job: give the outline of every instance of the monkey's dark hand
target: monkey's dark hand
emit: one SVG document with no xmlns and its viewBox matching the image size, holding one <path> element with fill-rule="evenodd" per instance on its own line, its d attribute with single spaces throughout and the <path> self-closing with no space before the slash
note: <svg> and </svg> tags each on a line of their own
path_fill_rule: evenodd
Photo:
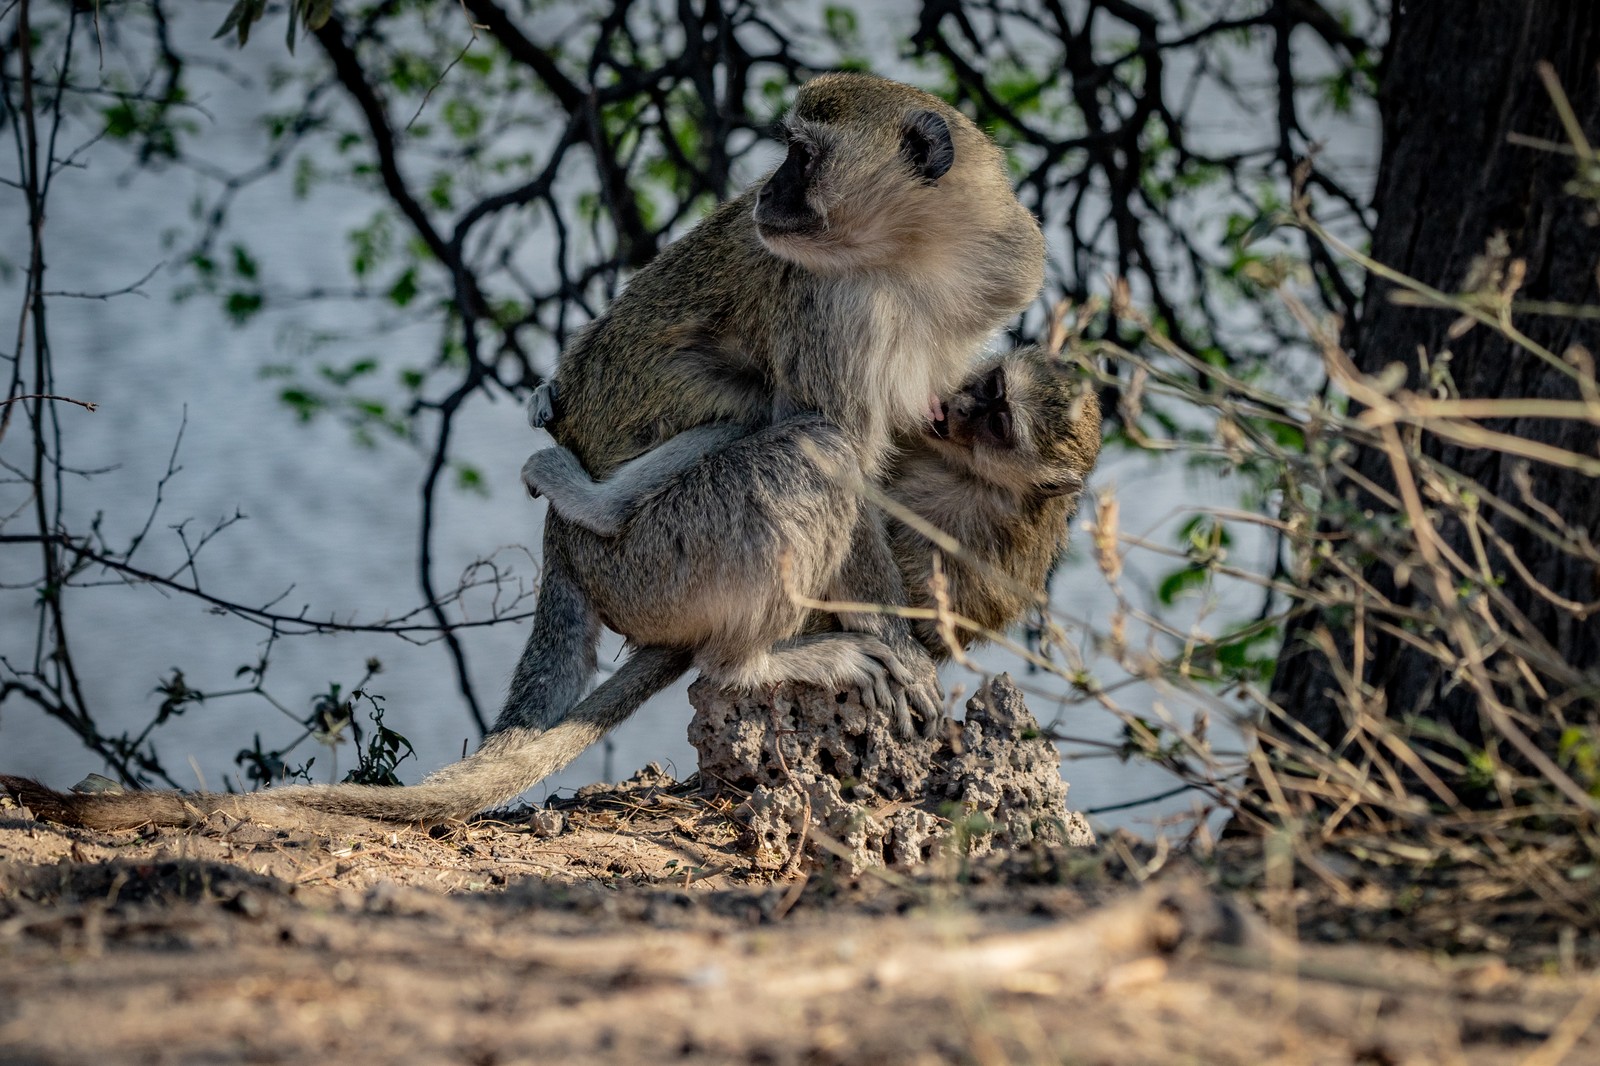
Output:
<svg viewBox="0 0 1600 1066">
<path fill-rule="evenodd" d="M 547 496 L 555 512 L 568 521 L 602 536 L 616 536 L 632 511 L 626 500 L 618 501 L 593 482 L 577 458 L 566 448 L 557 446 L 533 453 L 522 467 L 522 479 L 531 497 Z"/>
<path fill-rule="evenodd" d="M 559 418 L 559 394 L 554 382 L 547 381 L 536 388 L 531 395 L 528 406 L 528 420 L 531 427 L 538 429 L 545 428 Z"/>
<path fill-rule="evenodd" d="M 577 496 L 585 490 L 593 490 L 593 482 L 574 455 L 566 448 L 556 446 L 533 452 L 525 462 L 521 471 L 522 481 L 531 497 L 548 496 L 559 507 L 566 497 Z"/>
</svg>

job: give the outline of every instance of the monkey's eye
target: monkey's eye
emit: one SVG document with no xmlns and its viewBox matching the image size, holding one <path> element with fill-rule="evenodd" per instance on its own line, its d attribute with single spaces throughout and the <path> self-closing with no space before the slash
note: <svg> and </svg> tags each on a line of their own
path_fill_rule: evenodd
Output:
<svg viewBox="0 0 1600 1066">
<path fill-rule="evenodd" d="M 1014 443 L 1012 433 L 1013 428 L 1012 417 L 1007 407 L 1002 407 L 989 414 L 986 420 L 986 427 L 989 433 L 997 443 L 1008 447 Z"/>
<path fill-rule="evenodd" d="M 815 168 L 817 156 L 811 146 L 797 139 L 791 139 L 788 143 L 788 156 L 784 165 L 793 165 L 802 170 L 807 177 L 811 176 Z"/>
<path fill-rule="evenodd" d="M 1004 399 L 1006 395 L 1004 367 L 998 367 L 979 381 L 976 391 L 977 397 L 986 402 L 993 403 Z"/>
</svg>

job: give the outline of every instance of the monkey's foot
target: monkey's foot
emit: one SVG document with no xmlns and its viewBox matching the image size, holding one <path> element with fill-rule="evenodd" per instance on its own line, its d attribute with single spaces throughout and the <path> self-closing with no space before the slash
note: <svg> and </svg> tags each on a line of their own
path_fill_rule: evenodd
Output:
<svg viewBox="0 0 1600 1066">
<path fill-rule="evenodd" d="M 872 711 L 898 710 L 904 703 L 891 682 L 900 667 L 897 658 L 887 645 L 873 636 L 849 632 L 816 634 L 778 642 L 771 649 L 737 663 L 701 664 L 702 671 L 728 687 L 756 693 L 773 684 L 803 682 L 837 690 L 858 689 L 862 705 Z M 909 712 L 904 712 L 905 726 L 911 728 Z"/>
<path fill-rule="evenodd" d="M 866 709 L 892 716 L 899 736 L 908 739 L 919 736 L 916 720 L 922 721 L 921 736 L 934 736 L 943 720 L 942 696 L 934 664 L 920 645 L 910 644 L 901 652 L 879 637 L 856 632 L 821 634 L 781 643 L 772 653 L 785 680 L 831 684 L 838 689 L 849 686 L 859 690 L 861 703 Z"/>
<path fill-rule="evenodd" d="M 945 720 L 942 692 L 935 665 L 921 645 L 907 641 L 890 650 L 891 660 L 886 664 L 895 685 L 896 697 L 896 718 L 901 736 L 909 738 L 919 734 L 913 719 L 921 721 L 920 736 L 933 737 L 939 732 Z"/>
</svg>

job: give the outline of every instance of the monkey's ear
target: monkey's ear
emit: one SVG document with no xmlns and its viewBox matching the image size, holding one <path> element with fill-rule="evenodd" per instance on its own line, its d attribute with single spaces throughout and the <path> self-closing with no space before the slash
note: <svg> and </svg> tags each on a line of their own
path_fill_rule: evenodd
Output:
<svg viewBox="0 0 1600 1066">
<path fill-rule="evenodd" d="M 950 131 L 945 120 L 935 112 L 922 110 L 908 116 L 902 130 L 901 154 L 925 181 L 933 183 L 949 171 L 954 161 L 954 147 Z"/>
<path fill-rule="evenodd" d="M 1064 472 L 1051 480 L 1035 487 L 1041 497 L 1047 498 L 1073 494 L 1082 490 L 1084 486 L 1084 481 L 1082 477 L 1072 472 Z"/>
</svg>

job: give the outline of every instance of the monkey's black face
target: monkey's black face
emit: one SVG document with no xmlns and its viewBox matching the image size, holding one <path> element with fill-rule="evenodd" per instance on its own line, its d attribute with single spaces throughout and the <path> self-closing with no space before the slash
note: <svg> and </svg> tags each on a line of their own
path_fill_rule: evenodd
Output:
<svg viewBox="0 0 1600 1066">
<path fill-rule="evenodd" d="M 906 105 L 923 96 L 875 78 L 838 75 L 818 78 L 803 87 L 790 114 L 781 122 L 787 151 L 784 160 L 756 189 L 753 218 L 758 236 L 771 253 L 819 274 L 836 275 L 867 269 L 914 270 L 929 259 L 924 243 L 931 223 L 946 216 L 960 199 L 962 183 L 947 177 L 957 167 L 957 145 L 951 122 L 965 122 L 959 113 Z"/>
<path fill-rule="evenodd" d="M 954 395 L 939 403 L 937 414 L 927 429 L 927 445 L 945 463 L 969 472 L 978 480 L 1038 501 L 1079 493 L 1100 449 L 1100 409 L 1095 393 L 1053 355 L 1036 346 L 1027 346 L 980 365 Z"/>
<path fill-rule="evenodd" d="M 773 238 L 820 235 L 828 222 L 813 202 L 820 172 L 826 169 L 830 157 L 840 151 L 827 131 L 819 129 L 813 122 L 796 120 L 798 124 L 787 133 L 787 153 L 781 166 L 765 181 L 757 195 L 754 217 L 762 237 Z M 884 177 L 912 180 L 922 186 L 935 186 L 954 164 L 955 148 L 947 122 L 934 112 L 918 110 L 906 117 L 900 132 L 897 175 L 892 172 Z M 871 160 L 858 161 L 858 166 L 875 167 Z M 869 199 L 882 189 L 867 190 Z"/>
<path fill-rule="evenodd" d="M 970 381 L 950 400 L 941 404 L 941 417 L 932 423 L 930 430 L 933 436 L 959 446 L 969 448 L 985 447 L 1000 450 L 1010 450 L 1016 447 L 1017 439 L 1011 401 L 1007 393 L 1006 366 L 1000 364 L 974 380 Z"/>
<path fill-rule="evenodd" d="M 808 201 L 807 194 L 820 161 L 820 150 L 797 138 L 790 141 L 784 162 L 767 180 L 758 193 L 754 216 L 758 229 L 763 237 L 805 236 L 821 232 L 823 219 Z"/>
</svg>

